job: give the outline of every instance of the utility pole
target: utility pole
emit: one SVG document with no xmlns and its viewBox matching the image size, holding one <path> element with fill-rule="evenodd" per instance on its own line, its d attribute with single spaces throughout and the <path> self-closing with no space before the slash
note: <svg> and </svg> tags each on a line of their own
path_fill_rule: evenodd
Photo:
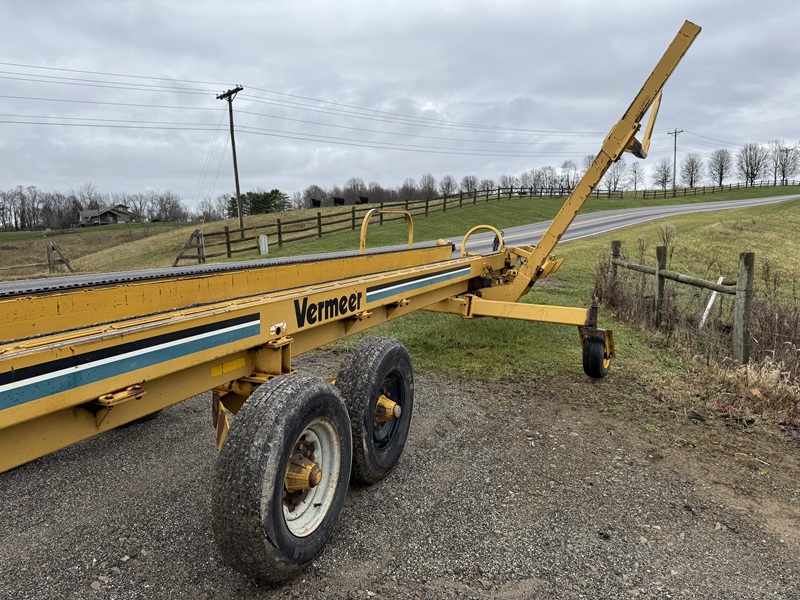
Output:
<svg viewBox="0 0 800 600">
<path fill-rule="evenodd" d="M 232 102 L 238 92 L 243 90 L 243 86 L 238 86 L 215 97 L 219 100 L 227 100 L 229 107 L 229 115 L 231 143 L 233 158 L 233 164 L 235 180 L 236 197 L 238 214 L 240 229 L 240 235 L 243 240 L 244 236 L 243 208 L 241 199 L 236 150 L 234 134 L 234 127 L 232 106 Z"/>
<path fill-rule="evenodd" d="M 676 195 L 676 167 L 677 145 L 677 136 L 684 131 L 676 129 L 673 131 L 667 133 L 674 136 L 674 148 L 673 159 L 672 196 L 675 197 Z"/>
</svg>

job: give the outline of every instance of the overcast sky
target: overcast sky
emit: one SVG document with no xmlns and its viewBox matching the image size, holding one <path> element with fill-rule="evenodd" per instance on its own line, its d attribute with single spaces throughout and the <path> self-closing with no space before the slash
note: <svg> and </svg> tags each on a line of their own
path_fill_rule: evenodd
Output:
<svg viewBox="0 0 800 600">
<path fill-rule="evenodd" d="M 34 185 L 46 191 L 69 191 L 91 181 L 103 192 L 172 189 L 190 204 L 234 190 L 226 103 L 215 96 L 239 84 L 245 88 L 233 102 L 241 189 L 276 188 L 290 194 L 313 184 L 329 186 L 357 177 L 391 187 L 426 173 L 496 179 L 549 164 L 555 167 L 597 152 L 609 128 L 618 120 L 686 18 L 704 28 L 667 85 L 647 167 L 673 152 L 668 130 L 679 129 L 678 160 L 688 151 L 708 156 L 716 147 L 734 150 L 743 143 L 781 139 L 792 145 L 800 140 L 800 4 L 794 0 L 676 0 L 660 1 L 410 0 L 174 1 L 4 0 L 0 5 L 0 189 Z"/>
</svg>

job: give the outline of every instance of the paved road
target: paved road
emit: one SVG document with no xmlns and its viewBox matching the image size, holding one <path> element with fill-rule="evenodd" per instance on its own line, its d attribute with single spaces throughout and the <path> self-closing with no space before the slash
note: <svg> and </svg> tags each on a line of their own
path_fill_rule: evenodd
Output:
<svg viewBox="0 0 800 600">
<path fill-rule="evenodd" d="M 560 241 L 568 241 L 602 233 L 652 220 L 689 213 L 752 207 L 784 201 L 799 197 L 796 195 L 781 196 L 729 201 L 721 201 L 653 207 L 634 208 L 579 214 Z M 536 244 L 551 222 L 547 221 L 506 229 L 504 239 L 507 245 L 525 245 Z M 483 253 L 490 252 L 494 237 L 493 233 L 480 233 L 471 237 L 467 244 L 469 252 Z M 460 251 L 460 240 L 455 250 Z"/>
</svg>

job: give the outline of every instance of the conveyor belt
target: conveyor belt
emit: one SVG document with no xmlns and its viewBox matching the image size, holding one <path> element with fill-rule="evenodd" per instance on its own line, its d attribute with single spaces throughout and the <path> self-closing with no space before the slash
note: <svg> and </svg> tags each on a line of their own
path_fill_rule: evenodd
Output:
<svg viewBox="0 0 800 600">
<path fill-rule="evenodd" d="M 358 250 L 345 251 L 280 258 L 206 265 L 194 265 L 155 269 L 67 276 L 62 277 L 0 282 L 0 298 L 8 298 L 20 296 L 44 294 L 62 291 L 138 282 L 162 280 L 262 268 L 282 265 L 299 264 L 359 256 Z M 408 245 L 399 245 L 367 249 L 367 255 L 389 254 L 408 250 Z M 414 244 L 415 249 L 435 247 L 437 242 L 423 242 Z"/>
</svg>

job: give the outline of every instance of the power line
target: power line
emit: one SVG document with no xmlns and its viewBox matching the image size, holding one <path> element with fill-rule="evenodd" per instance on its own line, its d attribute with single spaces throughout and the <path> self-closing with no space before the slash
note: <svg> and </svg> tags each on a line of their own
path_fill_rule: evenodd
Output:
<svg viewBox="0 0 800 600">
<path fill-rule="evenodd" d="M 403 132 L 383 131 L 372 129 L 320 122 L 249 111 L 238 109 L 236 114 L 241 114 L 264 117 L 274 119 L 341 129 L 386 135 L 391 135 L 403 137 L 409 137 L 425 139 L 490 144 L 513 145 L 530 145 L 536 143 L 537 145 L 562 144 L 555 142 L 511 141 L 505 140 L 468 139 L 437 136 L 431 136 L 420 134 Z M 573 146 L 577 145 L 596 146 L 596 140 L 591 142 L 569 143 Z"/>
<path fill-rule="evenodd" d="M 374 109 L 370 109 L 356 106 L 267 90 L 260 90 L 270 93 L 313 101 L 318 103 L 329 104 L 364 112 L 377 114 L 387 118 L 376 119 L 381 121 L 398 122 L 406 124 L 422 126 L 447 126 L 451 128 L 495 132 L 529 134 L 558 135 L 603 135 L 605 132 L 583 132 L 548 130 L 538 130 L 467 123 L 422 117 Z M 242 95 L 247 99 L 258 102 L 283 106 L 290 106 L 334 114 L 354 116 L 367 119 L 375 119 L 358 113 L 335 109 L 327 110 L 303 103 L 280 101 L 252 95 Z"/>
<path fill-rule="evenodd" d="M 740 145 L 740 144 L 725 141 L 710 137 L 706 136 L 693 132 L 687 130 L 686 133 L 690 135 L 690 136 L 694 136 L 698 137 L 717 142 L 722 144 L 736 147 Z"/>
<path fill-rule="evenodd" d="M 97 75 L 101 75 L 140 79 L 147 79 L 185 83 L 201 84 L 205 85 L 222 86 L 230 85 L 229 83 L 202 81 L 173 78 L 166 78 L 160 77 L 123 74 L 108 72 L 61 68 L 6 62 L 0 62 L 0 65 L 46 70 L 53 71 L 68 72 Z"/>
<path fill-rule="evenodd" d="M 132 107 L 155 108 L 189 110 L 212 111 L 216 112 L 220 110 L 219 108 L 188 106 L 162 105 L 141 103 L 133 103 L 115 102 L 54 98 L 48 98 L 28 96 L 6 95 L 0 95 L 0 98 L 39 101 L 67 103 L 99 105 Z"/>
<path fill-rule="evenodd" d="M 348 111 L 329 112 L 329 114 L 347 115 L 368 118 L 364 113 L 413 121 L 405 124 L 429 124 L 446 125 L 461 128 L 472 128 L 483 131 L 530 134 L 559 135 L 601 135 L 605 132 L 584 132 L 545 130 L 536 130 L 508 127 L 503 127 L 430 118 L 376 109 L 251 86 L 250 89 L 278 96 L 303 100 L 348 109 Z M 8 75 L 28 75 L 36 79 L 15 78 L 15 79 L 43 83 L 56 83 L 118 89 L 153 91 L 169 91 L 179 93 L 204 94 L 213 92 L 207 89 L 196 89 L 150 84 L 138 84 L 127 82 L 123 85 L 110 81 L 53 76 L 9 71 L 0 71 Z M 198 80 L 125 74 L 101 71 L 61 68 L 0 61 L 0 65 L 32 69 L 133 79 L 220 86 L 228 84 Z M 304 103 L 279 102 L 260 96 L 242 93 L 242 98 L 285 106 L 289 105 L 322 111 L 322 109 Z"/>
<path fill-rule="evenodd" d="M 199 195 L 201 188 L 207 174 L 214 148 L 216 145 L 225 115 L 221 110 L 220 119 L 207 154 L 197 183 L 192 197 L 196 199 Z"/>
</svg>

